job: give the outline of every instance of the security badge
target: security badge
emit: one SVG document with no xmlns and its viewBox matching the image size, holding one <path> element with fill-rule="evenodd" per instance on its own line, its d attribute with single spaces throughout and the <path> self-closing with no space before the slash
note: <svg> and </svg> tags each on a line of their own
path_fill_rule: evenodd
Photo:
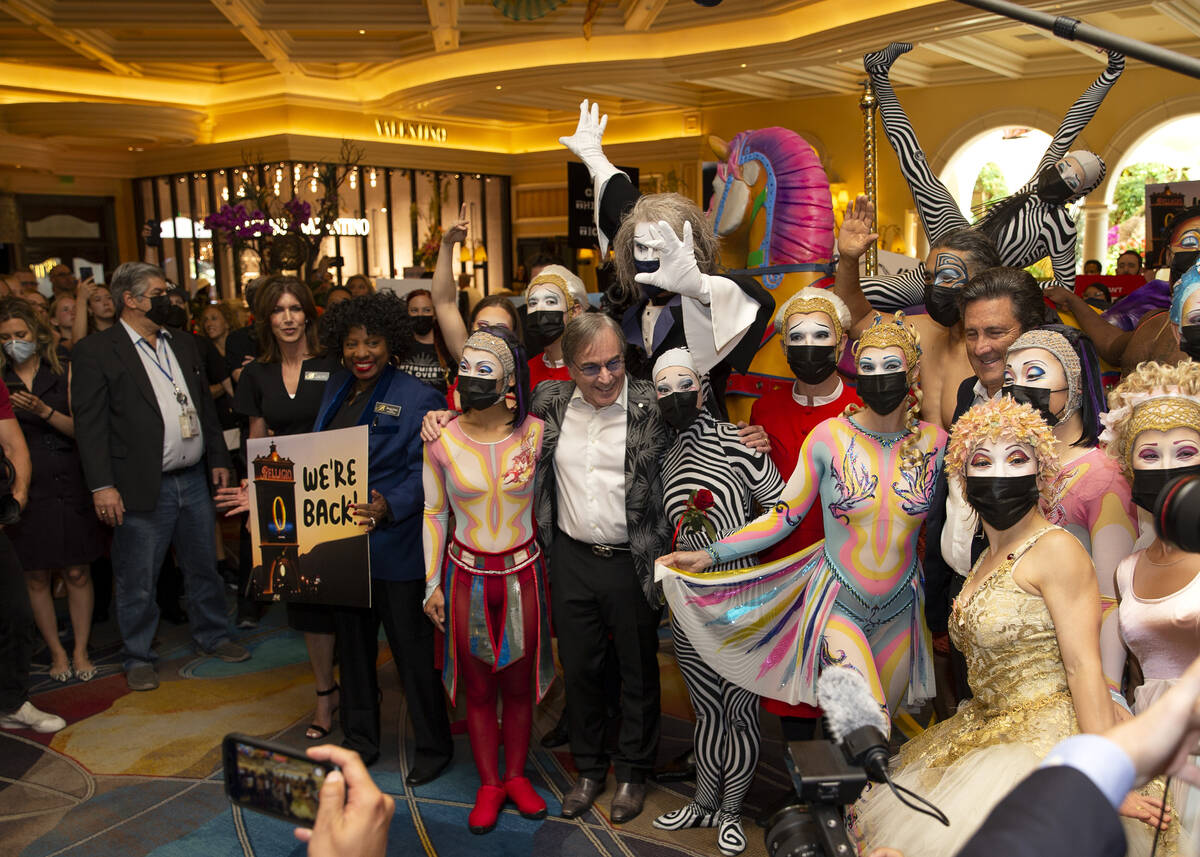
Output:
<svg viewBox="0 0 1200 857">
<path fill-rule="evenodd" d="M 199 436 L 200 432 L 200 427 L 197 410 L 189 405 L 188 396 L 176 385 L 174 391 L 175 397 L 181 408 L 179 417 L 181 434 L 182 439 L 186 440 Z"/>
<path fill-rule="evenodd" d="M 401 412 L 401 406 L 382 402 L 377 402 L 374 408 L 375 413 L 382 414 L 393 417 L 399 417 Z"/>
</svg>

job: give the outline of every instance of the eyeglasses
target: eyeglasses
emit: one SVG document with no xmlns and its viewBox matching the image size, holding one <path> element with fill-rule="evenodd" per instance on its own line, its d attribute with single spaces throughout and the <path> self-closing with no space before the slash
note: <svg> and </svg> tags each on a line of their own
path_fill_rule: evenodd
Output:
<svg viewBox="0 0 1200 857">
<path fill-rule="evenodd" d="M 593 378 L 598 377 L 602 369 L 607 370 L 610 374 L 614 374 L 623 369 L 625 362 L 623 357 L 619 356 L 603 364 L 590 363 L 584 364 L 577 364 L 577 368 L 582 375 L 589 378 Z"/>
</svg>

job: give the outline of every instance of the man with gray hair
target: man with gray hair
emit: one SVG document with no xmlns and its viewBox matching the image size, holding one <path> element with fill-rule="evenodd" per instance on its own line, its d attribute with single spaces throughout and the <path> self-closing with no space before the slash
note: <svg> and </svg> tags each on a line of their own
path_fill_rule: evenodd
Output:
<svg viewBox="0 0 1200 857">
<path fill-rule="evenodd" d="M 160 615 L 154 597 L 157 575 L 169 546 L 174 545 L 184 579 L 194 642 L 200 651 L 231 663 L 249 659 L 248 649 L 230 640 L 222 581 L 217 573 L 214 546 L 215 515 L 206 476 L 208 470 L 213 486 L 222 487 L 231 481 L 231 465 L 195 344 L 186 336 L 172 336 L 164 327 L 170 304 L 163 270 L 142 262 L 128 262 L 115 270 L 110 284 L 120 323 L 80 340 L 73 353 L 71 390 L 77 442 L 98 519 L 114 529 L 112 548 L 117 619 L 124 643 L 124 666 L 130 690 L 153 690 L 158 686 L 153 639 Z"/>
</svg>

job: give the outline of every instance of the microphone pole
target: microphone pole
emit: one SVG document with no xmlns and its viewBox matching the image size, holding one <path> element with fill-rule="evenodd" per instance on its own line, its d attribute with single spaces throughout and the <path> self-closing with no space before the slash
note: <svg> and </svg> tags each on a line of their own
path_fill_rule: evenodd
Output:
<svg viewBox="0 0 1200 857">
<path fill-rule="evenodd" d="M 1053 15 L 1021 6 L 1007 0 L 957 0 L 959 3 L 992 12 L 1046 30 L 1063 39 L 1081 42 L 1108 50 L 1113 50 L 1133 58 L 1195 78 L 1200 78 L 1200 61 L 1183 54 L 1110 32 L 1070 17 Z"/>
</svg>

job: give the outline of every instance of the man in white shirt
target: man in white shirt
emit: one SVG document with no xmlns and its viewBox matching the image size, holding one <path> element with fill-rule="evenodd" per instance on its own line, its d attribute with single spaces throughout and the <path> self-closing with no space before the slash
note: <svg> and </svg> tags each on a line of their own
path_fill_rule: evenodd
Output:
<svg viewBox="0 0 1200 857">
<path fill-rule="evenodd" d="M 660 721 L 657 634 L 661 600 L 652 576 L 653 559 L 669 542 L 669 528 L 663 512 L 660 462 L 673 438 L 658 411 L 652 384 L 626 377 L 624 362 L 625 338 L 619 325 L 605 314 L 586 313 L 570 322 L 562 339 L 563 355 L 573 381 L 545 381 L 536 388 L 531 411 L 547 422 L 536 478 L 536 514 L 539 540 L 549 559 L 552 606 L 566 688 L 571 750 L 581 776 L 563 800 L 563 816 L 571 819 L 585 812 L 603 790 L 610 759 L 604 748 L 605 715 L 604 656 L 611 637 L 621 678 L 621 727 L 613 766 L 618 785 L 609 816 L 616 824 L 630 821 L 642 811 L 646 779 L 655 761 Z"/>
<path fill-rule="evenodd" d="M 214 546 L 215 514 L 208 485 L 224 486 L 231 480 L 231 464 L 196 347 L 189 336 L 172 335 L 163 327 L 170 305 L 164 273 L 149 263 L 123 263 L 113 274 L 111 287 L 120 322 L 79 342 L 73 354 L 71 387 L 77 442 L 98 519 L 114 529 L 112 549 L 116 613 L 123 640 L 126 677 L 131 690 L 152 690 L 158 686 L 153 639 L 159 616 L 153 592 L 166 551 L 173 544 L 185 582 L 193 639 L 198 649 L 230 663 L 249 659 L 248 649 L 230 641 L 222 581 L 217 573 Z"/>
</svg>

